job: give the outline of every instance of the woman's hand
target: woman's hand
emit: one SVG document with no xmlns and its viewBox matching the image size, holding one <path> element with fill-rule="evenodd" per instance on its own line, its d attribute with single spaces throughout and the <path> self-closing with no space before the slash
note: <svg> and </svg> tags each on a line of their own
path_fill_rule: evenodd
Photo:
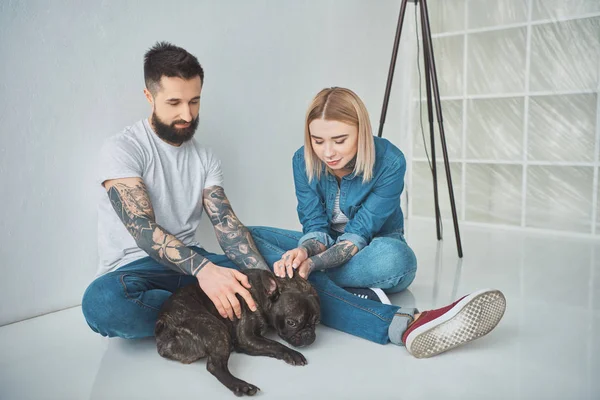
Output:
<svg viewBox="0 0 600 400">
<path fill-rule="evenodd" d="M 279 277 L 286 277 L 286 272 L 290 279 L 293 275 L 293 270 L 301 266 L 308 258 L 308 253 L 306 249 L 302 247 L 290 250 L 283 254 L 281 260 L 275 262 L 273 267 L 275 275 Z"/>
<path fill-rule="evenodd" d="M 311 258 L 308 258 L 300 264 L 300 265 L 297 269 L 298 272 L 301 277 L 305 279 L 308 279 L 309 274 L 311 273 L 314 267 L 314 264 Z"/>
</svg>

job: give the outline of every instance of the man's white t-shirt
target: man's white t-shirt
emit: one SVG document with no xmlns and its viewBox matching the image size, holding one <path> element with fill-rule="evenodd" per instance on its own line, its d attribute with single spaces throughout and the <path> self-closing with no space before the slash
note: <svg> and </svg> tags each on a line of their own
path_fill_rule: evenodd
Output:
<svg viewBox="0 0 600 400">
<path fill-rule="evenodd" d="M 224 186 L 220 162 L 210 149 L 201 148 L 193 139 L 177 147 L 166 143 L 155 134 L 148 120 L 144 119 L 127 128 L 121 133 L 108 139 L 102 147 L 99 162 L 99 184 L 107 180 L 140 176 L 146 185 L 158 224 L 176 237 L 187 246 L 201 246 L 194 238 L 203 211 L 202 200 L 203 189 L 213 186 Z M 98 208 L 98 239 L 99 263 L 97 277 L 148 255 L 139 247 L 118 216 L 111 204 L 103 186 Z"/>
</svg>

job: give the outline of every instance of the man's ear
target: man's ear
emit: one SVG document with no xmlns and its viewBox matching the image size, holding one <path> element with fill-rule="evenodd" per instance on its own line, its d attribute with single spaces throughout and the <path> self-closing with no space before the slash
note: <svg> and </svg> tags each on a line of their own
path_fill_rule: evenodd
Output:
<svg viewBox="0 0 600 400">
<path fill-rule="evenodd" d="M 146 88 L 144 90 L 144 94 L 148 102 L 153 106 L 154 106 L 154 100 L 153 96 L 150 91 Z"/>
</svg>

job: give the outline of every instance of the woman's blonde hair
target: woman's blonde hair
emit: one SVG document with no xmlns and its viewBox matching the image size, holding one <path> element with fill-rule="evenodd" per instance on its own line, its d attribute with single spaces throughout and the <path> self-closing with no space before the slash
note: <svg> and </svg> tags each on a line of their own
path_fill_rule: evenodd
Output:
<svg viewBox="0 0 600 400">
<path fill-rule="evenodd" d="M 312 146 L 309 125 L 313 120 L 320 119 L 340 122 L 358 127 L 358 144 L 355 166 L 353 171 L 355 175 L 362 174 L 364 183 L 372 178 L 375 159 L 375 146 L 368 112 L 363 102 L 353 91 L 343 88 L 333 87 L 321 90 L 315 97 L 307 110 L 305 122 L 305 146 L 304 151 L 307 175 L 309 182 L 315 177 L 319 180 L 323 167 L 323 163 L 317 156 Z"/>
</svg>

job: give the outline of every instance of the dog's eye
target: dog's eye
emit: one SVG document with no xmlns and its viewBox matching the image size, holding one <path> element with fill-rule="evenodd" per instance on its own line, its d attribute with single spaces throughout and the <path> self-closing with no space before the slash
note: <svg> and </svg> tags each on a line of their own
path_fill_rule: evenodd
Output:
<svg viewBox="0 0 600 400">
<path fill-rule="evenodd" d="M 291 327 L 295 327 L 297 324 L 297 322 L 291 319 L 287 319 L 286 321 L 287 325 Z"/>
</svg>

